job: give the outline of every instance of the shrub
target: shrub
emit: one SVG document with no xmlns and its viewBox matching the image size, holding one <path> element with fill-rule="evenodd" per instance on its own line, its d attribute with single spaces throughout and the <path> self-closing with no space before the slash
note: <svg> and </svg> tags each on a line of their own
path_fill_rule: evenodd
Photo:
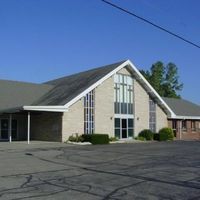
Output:
<svg viewBox="0 0 200 200">
<path fill-rule="evenodd" d="M 153 139 L 157 141 L 159 141 L 159 134 L 158 133 L 154 133 L 153 135 Z"/>
<path fill-rule="evenodd" d="M 92 134 L 84 134 L 82 135 L 83 141 L 84 142 L 91 142 L 91 138 Z"/>
<path fill-rule="evenodd" d="M 141 137 L 145 138 L 147 140 L 153 140 L 153 132 L 152 131 L 148 129 L 145 129 L 141 131 L 138 136 Z"/>
<path fill-rule="evenodd" d="M 92 134 L 91 141 L 92 144 L 108 144 L 109 142 L 109 138 L 108 134 Z"/>
<path fill-rule="evenodd" d="M 84 141 L 91 142 L 93 144 L 108 144 L 109 142 L 109 138 L 108 134 L 83 134 L 82 136 L 84 139 Z"/>
<path fill-rule="evenodd" d="M 110 137 L 109 140 L 111 142 L 120 140 L 118 138 L 114 137 Z"/>
<path fill-rule="evenodd" d="M 142 141 L 146 141 L 146 138 L 142 137 L 143 136 L 139 136 L 135 139 Z"/>
<path fill-rule="evenodd" d="M 68 141 L 73 142 L 83 142 L 83 140 L 84 140 L 82 136 L 79 136 L 77 133 L 74 135 L 69 136 Z"/>
<path fill-rule="evenodd" d="M 173 130 L 170 128 L 167 127 L 165 128 L 160 129 L 159 134 L 159 141 L 162 141 L 173 140 L 174 136 Z"/>
</svg>

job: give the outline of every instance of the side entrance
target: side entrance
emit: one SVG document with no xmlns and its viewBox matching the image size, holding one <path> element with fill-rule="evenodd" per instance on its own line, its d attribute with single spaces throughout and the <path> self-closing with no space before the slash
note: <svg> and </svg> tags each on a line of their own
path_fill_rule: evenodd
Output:
<svg viewBox="0 0 200 200">
<path fill-rule="evenodd" d="M 1 119 L 0 122 L 0 140 L 8 140 L 9 138 L 9 119 Z M 17 139 L 17 120 L 14 120 L 13 118 L 12 123 L 11 131 L 12 137 L 13 139 Z"/>
</svg>

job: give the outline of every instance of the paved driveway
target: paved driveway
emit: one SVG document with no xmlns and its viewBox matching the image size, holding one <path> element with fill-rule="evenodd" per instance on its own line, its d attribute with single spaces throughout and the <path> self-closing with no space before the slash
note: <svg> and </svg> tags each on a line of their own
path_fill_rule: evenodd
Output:
<svg viewBox="0 0 200 200">
<path fill-rule="evenodd" d="M 27 199 L 36 200 L 40 199 L 44 200 L 67 199 L 71 200 L 78 199 L 84 200 L 97 199 L 111 200 L 134 199 L 172 199 L 170 200 L 178 199 L 182 200 L 187 199 L 195 200 L 200 199 L 200 142 L 183 142 L 177 141 L 177 142 L 120 144 L 92 146 L 78 146 L 55 143 L 33 143 L 29 145 L 22 143 L 0 143 L 0 199 Z"/>
</svg>

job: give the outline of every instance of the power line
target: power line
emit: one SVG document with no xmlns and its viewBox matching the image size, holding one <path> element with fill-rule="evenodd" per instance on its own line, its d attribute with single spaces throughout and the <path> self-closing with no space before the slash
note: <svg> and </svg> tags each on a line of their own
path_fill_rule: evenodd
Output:
<svg viewBox="0 0 200 200">
<path fill-rule="evenodd" d="M 136 15 L 136 14 L 125 9 L 117 5 L 105 0 L 100 0 L 103 2 L 117 9 L 126 13 L 143 21 L 163 31 L 183 41 L 190 44 L 191 45 L 196 46 L 194 47 L 200 48 L 200 46 L 191 41 L 190 41 L 187 39 L 183 38 L 183 37 L 178 35 L 178 34 L 173 33 L 172 31 L 168 30 L 167 29 L 160 26 L 144 18 L 139 16 L 140 15 Z"/>
</svg>

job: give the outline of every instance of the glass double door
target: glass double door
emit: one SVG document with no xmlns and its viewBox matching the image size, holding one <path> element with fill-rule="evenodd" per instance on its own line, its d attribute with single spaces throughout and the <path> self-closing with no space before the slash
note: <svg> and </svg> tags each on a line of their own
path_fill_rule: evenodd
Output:
<svg viewBox="0 0 200 200">
<path fill-rule="evenodd" d="M 1 119 L 0 122 L 0 139 L 3 140 L 7 140 L 9 137 L 9 120 L 7 119 Z M 17 139 L 17 122 L 16 120 L 12 120 L 12 129 L 11 131 L 12 135 L 12 139 Z"/>
<path fill-rule="evenodd" d="M 133 138 L 134 134 L 133 132 L 134 128 L 134 124 L 132 123 L 134 123 L 133 118 L 115 118 L 115 137 L 119 139 Z"/>
</svg>

